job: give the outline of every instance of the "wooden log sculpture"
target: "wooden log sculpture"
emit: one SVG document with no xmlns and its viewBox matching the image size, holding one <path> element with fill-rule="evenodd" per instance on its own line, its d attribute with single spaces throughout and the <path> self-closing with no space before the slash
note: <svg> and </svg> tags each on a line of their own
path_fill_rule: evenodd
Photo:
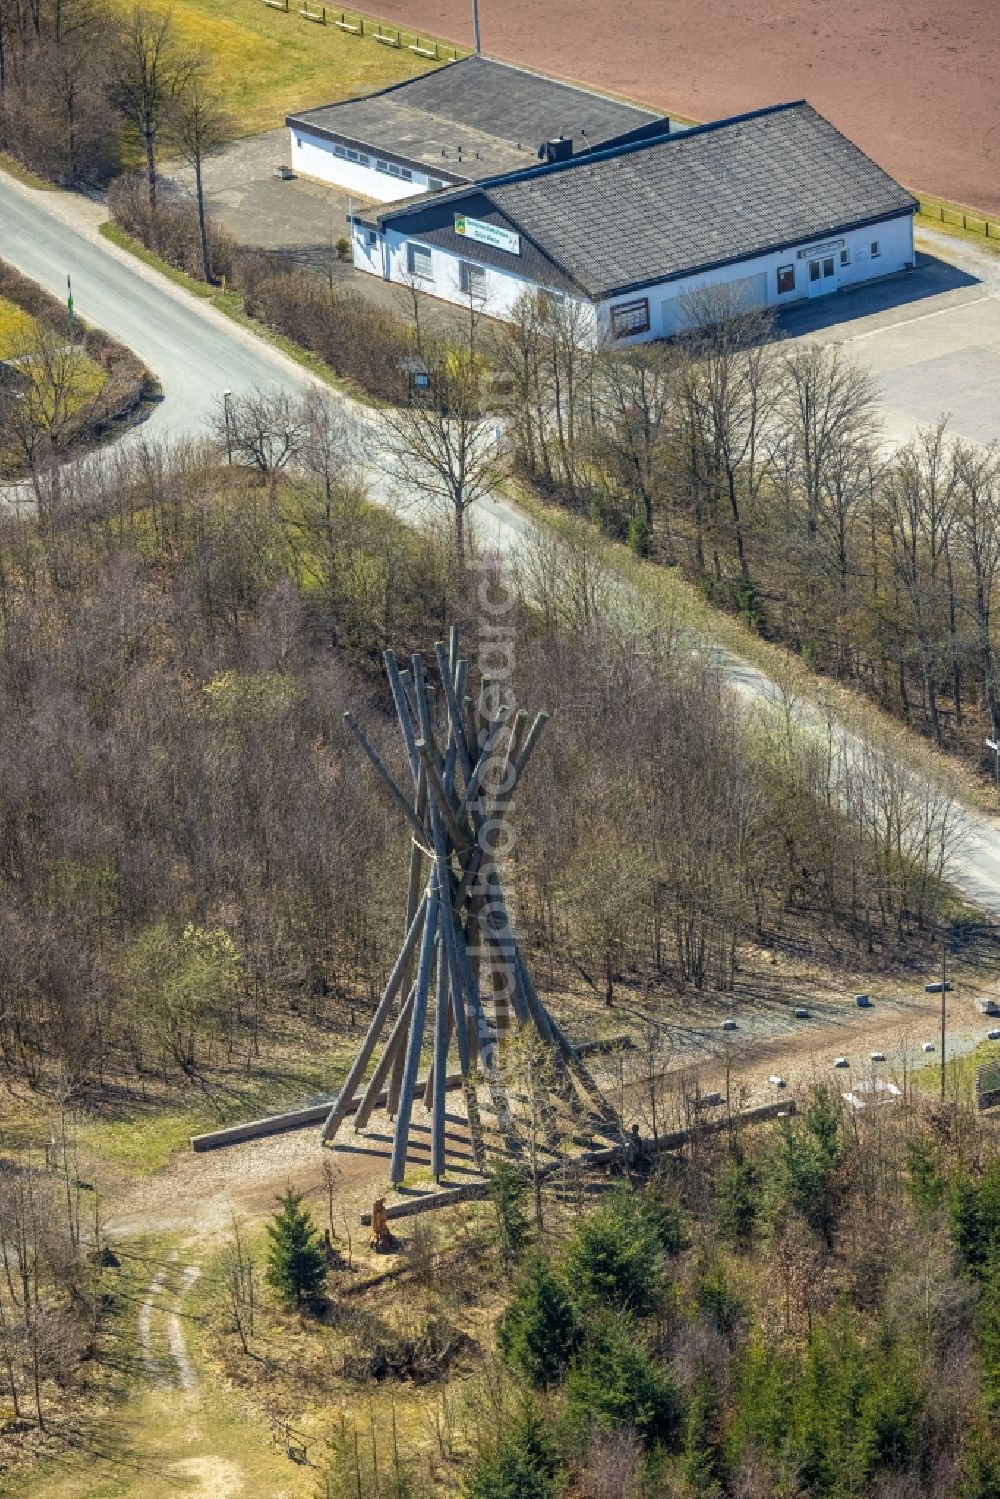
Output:
<svg viewBox="0 0 1000 1499">
<path fill-rule="evenodd" d="M 395 1124 L 390 1175 L 394 1186 L 403 1182 L 421 1051 L 432 1014 L 432 1062 L 421 1102 L 431 1115 L 431 1170 L 436 1179 L 446 1173 L 445 1112 L 448 1055 L 454 1042 L 464 1086 L 469 1132 L 476 1164 L 486 1164 L 477 1088 L 485 1080 L 502 1138 L 509 1149 L 518 1149 L 500 1063 L 500 1045 L 510 1031 L 533 1026 L 552 1055 L 560 1094 L 578 1115 L 585 1099 L 607 1124 L 617 1119 L 581 1058 L 542 1003 L 530 977 L 509 918 L 497 856 L 507 845 L 507 819 L 515 792 L 548 718 L 540 712 L 528 729 L 526 712 L 501 704 L 499 691 L 486 679 L 477 705 L 467 694 L 468 661 L 459 657 L 459 631 L 452 627 L 448 646 L 439 641 L 434 651 L 442 690 L 437 724 L 421 656 L 413 656 L 411 670 L 401 670 L 391 650 L 384 657 L 412 784 L 409 795 L 400 787 L 351 713 L 344 718 L 412 834 L 404 934 L 401 948 L 355 1060 L 321 1131 L 329 1142 L 355 1106 L 355 1129 L 363 1130 L 383 1089 Z M 367 1068 L 387 1027 L 389 1038 L 358 1100 Z"/>
</svg>

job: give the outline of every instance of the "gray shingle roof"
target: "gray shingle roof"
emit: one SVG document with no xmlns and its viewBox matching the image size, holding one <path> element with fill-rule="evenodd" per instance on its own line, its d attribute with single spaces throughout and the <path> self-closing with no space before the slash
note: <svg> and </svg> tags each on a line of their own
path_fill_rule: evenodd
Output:
<svg viewBox="0 0 1000 1499">
<path fill-rule="evenodd" d="M 368 97 L 335 104 L 289 116 L 286 123 L 328 135 L 459 180 L 475 180 L 535 165 L 539 145 L 562 134 L 573 139 L 574 150 L 587 149 L 635 132 L 657 129 L 663 118 L 642 109 L 481 56 L 470 56 Z"/>
<path fill-rule="evenodd" d="M 499 222 L 509 222 L 591 297 L 598 298 L 827 236 L 847 228 L 914 211 L 916 200 L 807 103 L 801 101 L 718 122 L 656 141 L 478 184 Z M 455 189 L 436 199 L 440 221 L 462 209 L 467 190 Z M 420 204 L 381 213 L 380 220 L 408 233 L 405 216 Z M 454 235 L 454 248 L 470 256 L 474 247 Z M 507 257 L 507 269 L 518 270 L 513 257 Z"/>
</svg>

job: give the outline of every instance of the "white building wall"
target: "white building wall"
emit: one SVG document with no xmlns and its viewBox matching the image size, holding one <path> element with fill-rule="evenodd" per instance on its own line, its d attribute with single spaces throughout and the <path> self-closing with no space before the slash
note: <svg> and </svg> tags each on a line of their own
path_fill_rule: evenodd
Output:
<svg viewBox="0 0 1000 1499">
<path fill-rule="evenodd" d="M 382 239 L 376 232 L 361 224 L 353 223 L 351 233 L 354 268 L 378 276 L 383 276 L 383 262 Z"/>
<path fill-rule="evenodd" d="M 684 329 L 686 296 L 712 286 L 741 284 L 748 306 L 781 308 L 808 299 L 811 294 L 826 294 L 897 272 L 914 264 L 912 216 L 906 215 L 886 222 L 752 259 L 678 281 L 654 284 L 602 302 L 596 309 L 595 330 L 610 336 L 614 309 L 649 301 L 649 327 L 630 336 L 615 338 L 616 343 L 638 343 L 675 335 Z M 408 238 L 391 229 L 374 245 L 368 244 L 368 230 L 354 226 L 354 263 L 357 269 L 405 284 L 410 282 L 431 295 L 465 305 L 469 297 L 461 288 L 460 266 L 463 259 L 476 264 L 473 241 L 464 257 L 430 243 L 432 275 L 412 278 L 408 262 Z M 485 294 L 478 304 L 488 316 L 508 320 L 520 294 L 538 285 L 516 271 L 487 266 L 485 270 Z M 834 276 L 822 278 L 818 285 L 810 280 L 810 260 L 826 261 L 833 256 Z M 778 270 L 794 266 L 794 288 L 778 293 Z M 841 249 L 847 252 L 846 264 L 841 264 Z M 878 255 L 872 255 L 872 245 L 878 243 Z"/>
<path fill-rule="evenodd" d="M 291 128 L 291 166 L 297 174 L 313 177 L 378 202 L 393 202 L 426 193 L 430 188 L 429 175 L 412 169 L 412 181 L 375 169 L 376 156 L 372 153 L 361 153 L 370 165 L 351 161 L 337 155 L 332 141 Z"/>
<path fill-rule="evenodd" d="M 409 239 L 390 229 L 385 234 L 382 245 L 369 246 L 367 231 L 357 225 L 354 237 L 354 264 L 357 269 L 384 276 L 388 265 L 388 279 L 395 283 L 412 284 L 434 297 L 467 306 L 469 298 L 461 283 L 461 265 L 463 261 L 482 269 L 485 277 L 483 295 L 476 297 L 476 306 L 486 315 L 499 319 L 509 319 L 515 303 L 524 292 L 537 289 L 537 284 L 523 275 L 483 265 L 472 252 L 476 246 L 470 241 L 470 254 L 463 256 L 429 243 L 432 273 L 430 277 L 413 276 L 409 270 L 408 253 Z M 415 245 L 423 243 L 414 238 Z"/>
<path fill-rule="evenodd" d="M 648 299 L 650 330 L 615 342 L 628 343 L 672 336 L 684 329 L 686 296 L 711 287 L 742 284 L 747 305 L 780 309 L 817 295 L 825 295 L 900 271 L 914 264 L 912 216 L 904 216 L 843 234 L 836 234 L 770 255 L 757 257 L 678 281 L 655 284 L 603 302 L 598 310 L 601 326 L 610 333 L 614 309 Z M 810 261 L 833 258 L 834 274 L 815 283 L 810 278 Z M 794 267 L 794 288 L 778 292 L 778 269 Z M 841 264 L 841 252 L 846 251 L 847 263 Z M 878 255 L 871 254 L 876 243 Z"/>
</svg>

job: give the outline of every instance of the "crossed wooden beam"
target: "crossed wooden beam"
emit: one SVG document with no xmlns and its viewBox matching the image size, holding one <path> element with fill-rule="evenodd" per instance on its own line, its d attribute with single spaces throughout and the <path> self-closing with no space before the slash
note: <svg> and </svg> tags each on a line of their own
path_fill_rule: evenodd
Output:
<svg viewBox="0 0 1000 1499">
<path fill-rule="evenodd" d="M 486 678 L 478 704 L 467 693 L 469 662 L 459 656 L 459 630 L 452 626 L 448 644 L 437 642 L 434 654 L 443 696 L 440 739 L 432 713 L 433 689 L 426 679 L 422 657 L 414 654 L 410 670 L 400 670 L 392 650 L 383 654 L 412 783 L 409 796 L 399 785 L 356 720 L 346 712 L 345 721 L 410 828 L 412 837 L 403 942 L 365 1037 L 321 1132 L 324 1142 L 333 1139 L 346 1115 L 354 1111 L 356 1130 L 364 1129 L 384 1089 L 388 1114 L 395 1119 L 390 1181 L 403 1182 L 419 1065 L 429 1014 L 433 1012 L 432 1058 L 422 1100 L 432 1117 L 431 1168 L 435 1178 L 445 1174 L 445 1111 L 448 1055 L 454 1040 L 462 1077 L 473 1156 L 479 1167 L 486 1165 L 478 1098 L 479 1081 L 486 1081 L 502 1138 L 512 1153 L 519 1149 L 501 1067 L 501 1042 L 514 1030 L 533 1025 L 553 1058 L 557 1090 L 579 1117 L 584 1099 L 606 1124 L 617 1118 L 580 1056 L 539 999 L 510 922 L 496 853 L 507 848 L 508 818 L 514 794 L 548 719 L 539 712 L 529 727 L 526 711 L 503 705 L 490 717 L 491 684 Z M 386 1028 L 389 1034 L 371 1077 L 362 1082 Z"/>
</svg>

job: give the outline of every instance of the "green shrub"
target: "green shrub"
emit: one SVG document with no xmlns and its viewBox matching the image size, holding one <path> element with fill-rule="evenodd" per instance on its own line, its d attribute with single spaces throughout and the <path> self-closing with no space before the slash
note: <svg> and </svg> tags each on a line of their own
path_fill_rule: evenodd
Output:
<svg viewBox="0 0 1000 1499">
<path fill-rule="evenodd" d="M 638 1199 L 643 1217 L 655 1236 L 657 1243 L 664 1254 L 672 1258 L 677 1256 L 690 1246 L 690 1237 L 684 1217 L 680 1209 L 666 1198 L 653 1184 L 646 1188 Z"/>
<path fill-rule="evenodd" d="M 270 1243 L 267 1255 L 266 1281 L 282 1298 L 299 1301 L 315 1296 L 322 1286 L 325 1276 L 325 1266 L 320 1246 L 320 1236 L 313 1223 L 308 1209 L 302 1206 L 302 1196 L 290 1188 L 278 1198 L 279 1210 L 265 1227 Z"/>
<path fill-rule="evenodd" d="M 824 1241 L 831 1248 L 845 1188 L 839 1169 L 842 1158 L 839 1111 L 836 1104 L 825 1087 L 818 1087 L 800 1126 L 787 1124 L 783 1130 L 780 1170 L 786 1201 Z"/>
<path fill-rule="evenodd" d="M 571 1430 L 587 1433 L 595 1425 L 610 1429 L 631 1425 L 646 1443 L 670 1441 L 676 1433 L 680 1418 L 680 1400 L 668 1371 L 652 1359 L 631 1317 L 606 1315 L 596 1319 L 587 1340 L 566 1380 L 567 1412 Z"/>
<path fill-rule="evenodd" d="M 628 545 L 635 554 L 642 558 L 647 558 L 649 554 L 649 527 L 644 514 L 637 514 L 630 519 L 628 527 Z"/>
<path fill-rule="evenodd" d="M 546 1259 L 538 1258 L 527 1268 L 498 1327 L 498 1343 L 504 1359 L 520 1370 L 536 1389 L 547 1388 L 561 1378 L 579 1342 L 579 1328 L 572 1304 L 565 1287 Z"/>
<path fill-rule="evenodd" d="M 657 1306 L 662 1287 L 660 1247 L 657 1236 L 637 1195 L 622 1191 L 580 1224 L 568 1249 L 566 1258 L 567 1282 L 579 1305 L 602 1305 L 644 1317 Z"/>
<path fill-rule="evenodd" d="M 721 1266 L 715 1266 L 703 1279 L 696 1290 L 696 1300 L 699 1311 L 706 1322 L 725 1337 L 731 1339 L 744 1327 L 748 1320 L 748 1310 L 742 1299 L 730 1289 Z"/>
<path fill-rule="evenodd" d="M 536 1410 L 529 1406 L 514 1424 L 501 1434 L 495 1444 L 477 1459 L 464 1487 L 465 1499 L 555 1499 L 556 1491 L 554 1453 L 544 1426 Z"/>
<path fill-rule="evenodd" d="M 716 1212 L 720 1230 L 724 1239 L 738 1249 L 745 1250 L 752 1245 L 763 1204 L 763 1197 L 759 1170 L 752 1161 L 747 1160 L 741 1147 L 737 1143 L 728 1162 L 722 1169 L 716 1190 Z"/>
<path fill-rule="evenodd" d="M 501 1157 L 494 1167 L 489 1184 L 489 1193 L 495 1216 L 497 1248 L 503 1265 L 508 1268 L 519 1259 L 528 1240 L 529 1230 L 525 1207 L 526 1181 L 521 1171 L 505 1157 Z"/>
<path fill-rule="evenodd" d="M 947 1195 L 948 1180 L 942 1166 L 940 1147 L 933 1142 L 922 1139 L 907 1141 L 906 1150 L 908 1177 L 906 1188 L 912 1201 L 925 1212 L 932 1212 L 942 1205 Z"/>
</svg>

